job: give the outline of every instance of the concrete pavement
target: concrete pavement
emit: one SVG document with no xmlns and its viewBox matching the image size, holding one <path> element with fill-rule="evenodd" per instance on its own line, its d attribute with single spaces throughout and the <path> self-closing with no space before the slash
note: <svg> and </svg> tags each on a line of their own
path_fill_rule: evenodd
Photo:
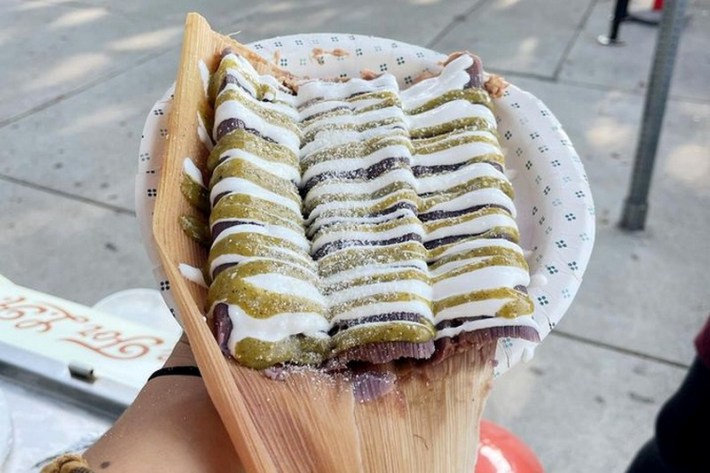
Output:
<svg viewBox="0 0 710 473">
<path fill-rule="evenodd" d="M 0 224 L 4 230 L 0 243 L 0 272 L 15 282 L 90 305 L 111 292 L 132 287 L 152 287 L 154 283 L 133 216 L 133 183 L 140 132 L 149 108 L 174 79 L 185 11 L 198 10 L 222 32 L 240 31 L 239 40 L 246 42 L 271 36 L 316 31 L 372 34 L 423 45 L 445 52 L 460 49 L 476 50 L 489 70 L 503 73 L 513 82 L 541 98 L 562 122 L 586 165 L 597 207 L 597 244 L 581 290 L 570 311 L 529 364 L 517 368 L 497 381 L 486 416 L 517 433 L 534 449 L 549 472 L 622 471 L 637 448 L 651 435 L 655 412 L 677 386 L 693 356 L 692 339 L 709 312 L 710 254 L 708 211 L 710 204 L 710 93 L 706 79 L 710 74 L 710 55 L 705 47 L 710 37 L 710 0 L 691 1 L 656 165 L 647 231 L 631 235 L 616 228 L 628 185 L 656 29 L 634 24 L 622 25 L 623 48 L 602 48 L 594 39 L 606 31 L 612 0 L 453 0 L 360 1 L 354 10 L 352 2 L 316 0 L 271 2 L 179 1 L 93 1 L 7 0 L 0 5 Z"/>
</svg>

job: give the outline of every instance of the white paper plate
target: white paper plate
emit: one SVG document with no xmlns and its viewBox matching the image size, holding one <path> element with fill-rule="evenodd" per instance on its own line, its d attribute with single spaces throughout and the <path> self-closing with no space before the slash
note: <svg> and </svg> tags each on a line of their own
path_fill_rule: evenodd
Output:
<svg viewBox="0 0 710 473">
<path fill-rule="evenodd" d="M 170 333 L 178 333 L 181 329 L 172 316 L 160 292 L 154 289 L 140 288 L 135 288 L 118 291 L 107 296 L 95 303 L 92 308 L 118 317 L 122 320 L 125 320 Z"/>
<path fill-rule="evenodd" d="M 542 339 L 556 326 L 571 303 L 579 287 L 592 250 L 594 239 L 594 206 L 586 175 L 578 155 L 559 122 L 545 105 L 533 95 L 511 85 L 502 98 L 494 100 L 501 144 L 505 153 L 508 172 L 516 191 L 517 220 L 532 276 L 529 292 L 535 304 L 534 319 L 538 322 Z M 363 69 L 392 73 L 404 88 L 425 70 L 437 71 L 445 55 L 430 50 L 389 39 L 343 34 L 310 34 L 279 37 L 249 44 L 258 53 L 297 75 L 316 77 L 357 77 Z M 155 266 L 154 273 L 160 289 L 171 311 L 176 314 L 167 279 L 160 265 L 151 231 L 152 216 L 167 131 L 167 119 L 172 99 L 172 87 L 154 106 L 147 118 L 139 151 L 139 170 L 136 182 L 136 208 L 148 252 Z M 499 375 L 522 360 L 531 359 L 535 344 L 521 340 L 502 338 L 498 343 L 495 375 Z M 347 54 L 331 55 L 336 48 Z"/>
</svg>

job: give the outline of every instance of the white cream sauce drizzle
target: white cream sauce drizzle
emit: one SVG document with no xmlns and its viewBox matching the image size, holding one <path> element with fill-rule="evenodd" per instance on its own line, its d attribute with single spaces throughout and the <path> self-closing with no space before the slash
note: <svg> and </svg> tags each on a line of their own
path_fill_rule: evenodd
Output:
<svg viewBox="0 0 710 473">
<path fill-rule="evenodd" d="M 208 68 L 205 62 L 201 58 L 198 62 L 198 66 L 205 96 L 208 96 L 208 91 L 210 79 L 210 73 Z"/>
<path fill-rule="evenodd" d="M 304 135 L 315 131 L 314 139 L 299 150 L 300 138 L 290 129 L 267 122 L 237 101 L 223 102 L 216 111 L 214 134 L 221 120 L 239 116 L 250 127 L 293 150 L 304 160 L 314 153 L 346 144 L 389 134 L 391 129 L 404 125 L 410 129 L 426 128 L 473 116 L 482 117 L 492 129 L 497 124 L 488 107 L 457 99 L 417 115 L 410 115 L 402 111 L 414 109 L 452 89 L 461 89 L 470 79 L 466 69 L 472 65 L 472 59 L 464 55 L 445 66 L 439 76 L 422 81 L 403 91 L 399 91 L 395 78 L 387 73 L 371 81 L 355 79 L 344 82 L 303 81 L 296 96 L 285 93 L 273 77 L 258 75 L 247 61 L 239 57 L 240 70 L 230 70 L 236 75 L 245 74 L 248 79 L 239 81 L 254 94 L 249 96 L 236 86 L 228 85 L 227 90 L 239 90 L 244 99 L 302 121 L 317 114 L 303 130 Z M 530 284 L 528 270 L 514 266 L 489 266 L 458 276 L 453 276 L 431 285 L 414 279 L 349 287 L 348 282 L 359 278 L 411 270 L 402 266 L 410 264 L 429 275 L 426 263 L 417 257 L 387 265 L 376 264 L 337 273 L 321 280 L 321 284 L 341 284 L 345 287 L 324 298 L 314 285 L 285 275 L 270 273 L 247 278 L 250 283 L 269 291 L 306 297 L 328 306 L 388 292 L 407 292 L 431 300 L 440 300 L 452 295 L 485 289 Z M 415 312 L 435 322 L 460 317 L 496 314 L 508 299 L 487 299 L 444 309 L 434 318 L 429 305 L 417 301 L 380 303 L 357 307 L 339 314 L 329 323 L 322 314 L 281 314 L 265 319 L 250 318 L 238 306 L 230 305 L 229 314 L 235 328 L 230 337 L 230 346 L 248 336 L 274 342 L 299 332 L 319 336 L 335 322 L 388 312 Z M 427 225 L 407 223 L 379 233 L 330 230 L 322 226 L 332 222 L 380 223 L 413 213 L 406 209 L 376 217 L 328 217 L 326 212 L 353 210 L 384 201 L 387 197 L 356 202 L 322 202 L 307 216 L 308 236 L 319 235 L 310 245 L 311 252 L 340 239 L 384 240 L 415 232 L 430 241 L 456 234 L 479 233 L 496 226 L 517 228 L 514 219 L 502 214 L 486 215 L 426 232 Z M 334 159 L 304 166 L 301 183 L 327 171 L 350 171 L 371 166 L 388 157 L 409 157 L 411 165 L 428 166 L 463 163 L 483 154 L 501 155 L 495 136 L 488 131 L 467 131 L 450 134 L 436 145 L 464 136 L 485 136 L 493 142 L 469 142 L 435 152 L 411 154 L 411 147 L 403 137 L 402 144 L 387 146 L 368 155 L 347 159 Z M 478 177 L 507 180 L 505 175 L 486 163 L 472 163 L 455 172 L 415 178 L 408 168 L 396 168 L 367 181 L 326 181 L 313 187 L 303 200 L 306 204 L 330 194 L 370 194 L 389 184 L 405 182 L 420 193 L 441 191 Z M 433 205 L 429 211 L 455 211 L 478 205 L 497 204 L 515 213 L 513 201 L 498 189 L 484 187 Z M 293 200 L 267 190 L 246 178 L 225 178 L 212 189 L 211 199 L 224 192 L 249 194 L 286 207 L 300 214 L 300 206 Z M 304 234 L 277 226 L 240 225 L 225 230 L 217 240 L 238 232 L 250 232 L 283 238 L 306 250 L 309 244 Z M 439 258 L 487 246 L 506 248 L 522 254 L 519 245 L 500 239 L 479 239 L 451 245 Z M 440 331 L 438 337 L 491 326 L 534 324 L 529 316 L 511 320 L 483 319 Z M 381 99 L 351 100 L 350 95 L 388 90 L 399 95 L 402 107 L 389 107 L 357 113 L 379 103 Z M 240 155 L 244 159 L 279 177 L 298 181 L 298 171 L 255 156 Z M 488 257 L 481 256 L 448 263 L 431 274 L 437 277 Z M 280 103 L 258 101 L 252 83 L 269 85 L 266 98 Z M 211 270 L 222 264 L 247 259 L 238 255 L 224 255 L 214 259 Z M 397 118 L 397 124 L 358 131 L 365 123 Z M 303 260 L 298 253 L 282 248 L 281 252 Z M 322 260 L 332 260 L 339 252 L 326 255 Z M 237 159 L 239 152 L 230 150 L 230 159 Z M 346 107 L 329 116 L 325 114 L 339 107 Z"/>
<path fill-rule="evenodd" d="M 416 300 L 414 301 L 388 302 L 380 302 L 359 306 L 334 315 L 331 321 L 334 324 L 340 321 L 357 319 L 375 314 L 379 314 L 401 312 L 417 313 L 425 317 L 430 320 L 434 320 L 431 310 L 431 305 Z"/>
<path fill-rule="evenodd" d="M 215 269 L 222 265 L 236 263 L 258 260 L 270 259 L 271 258 L 243 256 L 236 254 L 224 254 L 216 257 L 212 262 L 209 269 L 211 275 L 214 276 Z M 301 268 L 306 270 L 313 269 L 314 266 L 312 261 L 303 257 L 302 255 L 289 249 L 273 247 L 271 249 L 277 253 L 281 253 L 286 257 L 291 257 L 301 264 Z"/>
<path fill-rule="evenodd" d="M 215 123 L 213 131 L 213 135 L 216 140 L 218 127 L 224 120 L 234 117 L 238 117 L 246 123 L 248 127 L 257 130 L 261 135 L 269 138 L 278 143 L 282 144 L 297 154 L 300 146 L 300 137 L 290 129 L 267 121 L 237 100 L 229 100 L 221 103 L 217 108 L 215 112 Z"/>
<path fill-rule="evenodd" d="M 473 64 L 473 59 L 469 56 L 464 54 L 444 67 L 439 76 L 423 80 L 405 90 L 400 92 L 400 97 L 404 109 L 409 110 L 417 108 L 451 90 L 457 89 L 461 89 L 467 84 L 470 79 L 466 69 Z"/>
<path fill-rule="evenodd" d="M 202 271 L 198 268 L 182 263 L 177 266 L 180 272 L 184 278 L 202 287 L 208 287 L 203 275 Z"/>
<path fill-rule="evenodd" d="M 183 162 L 183 172 L 193 181 L 201 187 L 206 187 L 203 181 L 203 177 L 201 172 L 197 166 L 194 163 L 190 157 L 186 157 Z"/>
<path fill-rule="evenodd" d="M 222 180 L 213 187 L 210 194 L 210 199 L 213 205 L 217 196 L 224 193 L 235 194 L 242 194 L 257 197 L 288 208 L 298 215 L 301 211 L 300 205 L 293 200 L 266 189 L 248 179 L 243 178 L 229 177 Z"/>
<path fill-rule="evenodd" d="M 405 235 L 409 233 L 414 233 L 423 236 L 424 232 L 421 224 L 404 224 L 390 230 L 375 232 L 360 232 L 348 230 L 343 230 L 324 233 L 319 237 L 313 240 L 311 248 L 311 252 L 316 252 L 323 246 L 329 243 L 340 240 L 360 240 L 367 241 L 391 239 Z"/>
<path fill-rule="evenodd" d="M 453 327 L 442 329 L 437 331 L 436 339 L 447 337 L 452 337 L 462 333 L 494 327 L 517 326 L 529 327 L 537 330 L 539 325 L 529 316 L 520 316 L 515 318 L 509 319 L 498 317 L 489 318 L 466 322 L 458 327 Z M 454 315 L 447 314 L 440 320 L 448 320 L 460 317 L 468 317 L 475 313 L 489 315 L 500 309 L 506 301 L 492 299 L 484 303 L 473 303 L 461 305 L 447 311 Z"/>
<path fill-rule="evenodd" d="M 209 152 L 211 152 L 214 146 L 214 143 L 209 132 L 208 131 L 204 122 L 201 115 L 197 112 L 197 118 L 198 126 L 197 131 L 199 140 L 200 140 Z"/>
<path fill-rule="evenodd" d="M 507 181 L 505 175 L 493 167 L 486 163 L 474 163 L 459 170 L 444 174 L 422 177 L 418 179 L 419 184 L 418 191 L 423 194 L 447 189 L 474 179 L 484 177 L 494 178 L 503 181 Z"/>
<path fill-rule="evenodd" d="M 336 273 L 330 276 L 321 278 L 321 282 L 324 287 L 338 284 L 345 285 L 350 281 L 375 275 L 384 275 L 400 273 L 407 271 L 417 271 L 428 277 L 428 271 L 426 264 L 422 264 L 418 267 L 404 267 L 395 265 L 385 266 L 374 264 L 364 266 Z"/>
<path fill-rule="evenodd" d="M 309 166 L 304 171 L 301 181 L 304 185 L 310 179 L 320 174 L 328 172 L 333 172 L 334 162 L 332 161 L 337 161 L 337 171 L 343 172 L 366 168 L 378 163 L 384 159 L 390 157 L 409 157 L 409 149 L 403 145 L 394 144 L 379 149 L 365 156 L 353 158 L 338 158 L 334 157 L 333 159 Z"/>
<path fill-rule="evenodd" d="M 321 294 L 317 287 L 310 283 L 293 277 L 276 273 L 271 273 L 267 274 L 260 274 L 244 278 L 244 281 L 266 291 L 309 299 L 313 302 L 319 304 L 325 308 L 327 303 L 325 299 Z"/>
<path fill-rule="evenodd" d="M 414 164 L 421 166 L 430 166 L 456 164 L 467 161 L 474 157 L 487 154 L 501 155 L 500 147 L 492 144 L 483 142 L 471 142 L 460 145 L 456 147 L 457 153 L 452 153 L 447 149 L 426 154 L 420 154 L 418 153 L 414 155 Z"/>
<path fill-rule="evenodd" d="M 411 129 L 427 128 L 439 125 L 455 120 L 473 117 L 479 117 L 485 119 L 489 127 L 493 128 L 496 124 L 495 118 L 489 108 L 483 105 L 477 104 L 473 104 L 465 100 L 455 100 L 443 104 L 428 111 L 415 115 L 411 115 L 407 118 Z"/>
<path fill-rule="evenodd" d="M 238 305 L 228 305 L 228 314 L 233 324 L 233 328 L 229 338 L 229 346 L 233 347 L 240 341 L 246 338 L 252 338 L 268 342 L 277 342 L 290 335 L 301 334 L 317 338 L 322 338 L 329 328 L 331 324 L 319 313 L 306 312 L 290 313 L 281 313 L 268 318 L 254 318 L 245 313 Z"/>
<path fill-rule="evenodd" d="M 416 216 L 410 209 L 400 209 L 391 213 L 375 217 L 343 217 L 339 216 L 323 217 L 313 221 L 308 228 L 306 234 L 308 237 L 312 237 L 323 227 L 333 223 L 344 222 L 353 224 L 374 223 L 380 223 L 396 219 L 401 217 Z"/>
<path fill-rule="evenodd" d="M 344 303 L 375 295 L 389 293 L 402 293 L 415 294 L 425 299 L 431 299 L 433 296 L 432 286 L 419 280 L 404 280 L 350 287 L 337 292 L 329 296 L 328 300 L 331 305 Z"/>
<path fill-rule="evenodd" d="M 507 284 L 527 286 L 530 280 L 529 274 L 527 270 L 513 266 L 486 266 L 475 271 L 452 277 L 446 278 L 433 285 L 434 300 L 440 300 L 452 296 L 468 293 L 474 290 L 480 290 L 493 289 L 501 287 L 509 287 Z"/>
<path fill-rule="evenodd" d="M 289 242 L 299 247 L 308 252 L 311 248 L 310 244 L 304 235 L 283 226 L 270 224 L 242 224 L 229 227 L 221 232 L 213 242 L 214 245 L 228 236 L 243 233 L 249 233 L 275 237 Z"/>
<path fill-rule="evenodd" d="M 293 108 L 284 103 L 277 102 L 261 101 L 256 98 L 250 93 L 247 92 L 237 85 L 237 84 L 228 83 L 218 96 L 222 94 L 226 91 L 230 91 L 237 94 L 241 99 L 249 102 L 256 106 L 285 115 L 294 121 L 299 120 L 299 113 Z"/>
<path fill-rule="evenodd" d="M 517 228 L 515 221 L 507 215 L 499 214 L 491 214 L 478 217 L 461 223 L 439 228 L 427 233 L 425 237 L 425 242 L 443 238 L 451 235 L 472 234 L 482 233 L 491 228 L 496 227 L 506 227 Z"/>
<path fill-rule="evenodd" d="M 427 212 L 444 211 L 453 211 L 481 205 L 499 205 L 511 212 L 514 219 L 516 215 L 516 210 L 513 201 L 504 193 L 497 189 L 478 189 L 441 203 L 434 205 Z"/>
<path fill-rule="evenodd" d="M 227 151 L 220 156 L 221 161 L 217 168 L 227 162 L 234 159 L 239 159 L 255 165 L 263 170 L 283 179 L 298 183 L 300 179 L 300 175 L 299 171 L 296 167 L 286 164 L 268 160 L 240 149 L 232 149 Z"/>
<path fill-rule="evenodd" d="M 404 183 L 409 184 L 411 188 L 416 189 L 417 181 L 409 169 L 397 169 L 370 180 L 366 181 L 346 181 L 342 182 L 334 181 L 330 182 L 326 181 L 315 186 L 309 191 L 304 202 L 307 205 L 324 195 L 331 194 L 370 194 L 379 190 L 389 185 L 397 183 Z"/>
</svg>

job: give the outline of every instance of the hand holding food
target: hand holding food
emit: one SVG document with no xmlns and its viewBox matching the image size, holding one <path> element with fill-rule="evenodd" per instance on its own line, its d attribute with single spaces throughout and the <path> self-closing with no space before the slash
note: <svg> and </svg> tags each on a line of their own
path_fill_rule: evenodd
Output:
<svg viewBox="0 0 710 473">
<path fill-rule="evenodd" d="M 261 56 L 230 39 L 212 32 L 202 18 L 190 15 L 169 124 L 169 136 L 153 222 L 153 234 L 171 286 L 168 299 L 174 298 L 211 397 L 248 471 L 380 471 L 386 464 L 391 471 L 471 471 L 480 415 L 490 385 L 494 353 L 510 367 L 508 346 L 531 347 L 548 328 L 536 325 L 541 316 L 527 292 L 530 281 L 500 139 L 511 145 L 509 134 L 497 136 L 499 115 L 510 130 L 511 108 L 495 112 L 493 96 L 502 95 L 506 82 L 483 72 L 479 59 L 469 53 L 457 53 L 443 60 L 433 54 L 388 74 L 384 63 L 377 71 L 336 69 L 349 49 L 310 51 L 301 38 L 269 41 L 275 49 Z M 278 69 L 269 58 L 288 42 L 300 45 L 301 76 Z M 523 203 L 527 222 L 529 189 L 523 189 Z M 538 276 L 533 298 L 540 301 Z M 531 242 L 528 224 L 522 239 Z M 293 55 L 277 60 L 285 66 Z M 512 157 L 519 165 L 521 148 Z"/>
</svg>

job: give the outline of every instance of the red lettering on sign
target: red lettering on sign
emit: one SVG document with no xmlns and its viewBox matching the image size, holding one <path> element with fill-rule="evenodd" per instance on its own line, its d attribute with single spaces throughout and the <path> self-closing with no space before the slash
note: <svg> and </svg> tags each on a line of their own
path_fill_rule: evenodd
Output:
<svg viewBox="0 0 710 473">
<path fill-rule="evenodd" d="M 31 301 L 22 296 L 8 296 L 0 299 L 0 322 L 7 321 L 18 330 L 33 330 L 37 333 L 45 334 L 52 331 L 57 323 L 64 322 L 70 322 L 74 324 L 71 329 L 64 323 L 59 331 L 65 338 L 54 338 L 54 340 L 74 344 L 90 350 L 105 357 L 117 360 L 130 360 L 140 358 L 150 354 L 157 360 L 164 361 L 170 353 L 170 347 L 161 346 L 166 342 L 157 336 L 145 335 L 126 336 L 121 330 L 110 329 L 95 323 L 90 323 L 90 317 L 76 315 L 50 303 Z"/>
<path fill-rule="evenodd" d="M 23 297 L 17 297 L 15 298 L 6 298 L 0 302 L 0 320 L 20 320 L 13 325 L 19 329 L 36 329 L 40 333 L 48 332 L 53 328 L 53 324 L 64 321 L 69 321 L 77 323 L 84 323 L 88 321 L 86 317 L 74 315 L 58 307 L 51 304 L 30 303 Z"/>
<path fill-rule="evenodd" d="M 113 330 L 96 331 L 92 330 L 90 335 L 79 333 L 77 337 L 63 338 L 60 340 L 79 345 L 109 358 L 123 360 L 140 358 L 149 353 L 152 347 L 160 346 L 165 342 L 160 338 L 152 336 L 137 336 L 124 338 L 121 332 Z"/>
</svg>

